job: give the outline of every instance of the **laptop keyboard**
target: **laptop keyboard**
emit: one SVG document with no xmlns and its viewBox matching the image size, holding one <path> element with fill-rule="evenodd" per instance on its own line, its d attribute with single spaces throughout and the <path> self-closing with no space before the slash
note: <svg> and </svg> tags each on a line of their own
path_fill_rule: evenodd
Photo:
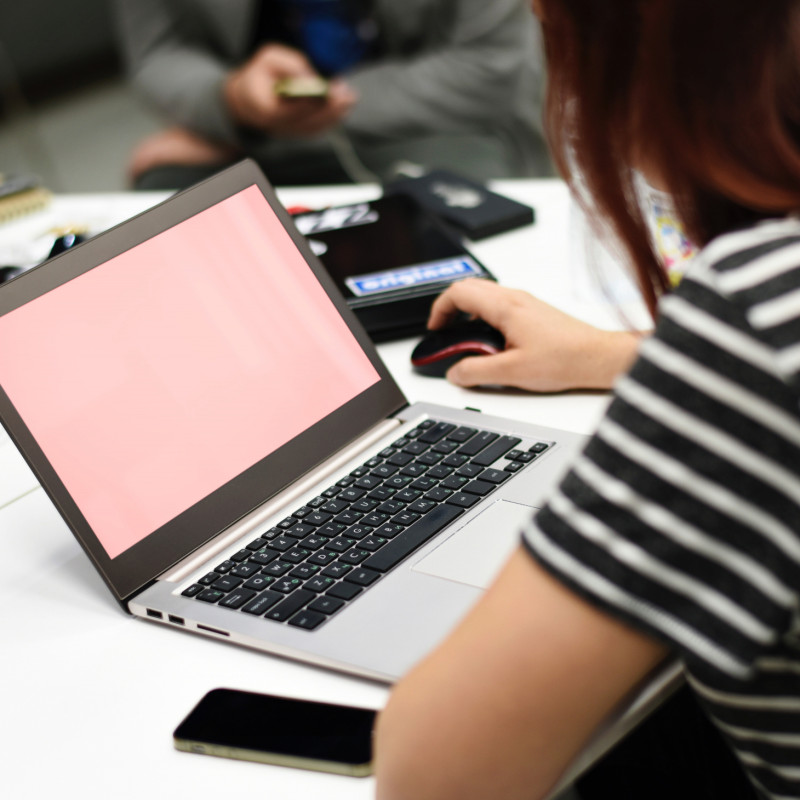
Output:
<svg viewBox="0 0 800 800">
<path fill-rule="evenodd" d="M 184 596 L 310 631 L 319 627 L 462 514 L 551 447 L 553 442 L 523 442 L 519 438 L 427 419 L 411 431 L 222 562 L 214 570 L 181 592 Z"/>
</svg>

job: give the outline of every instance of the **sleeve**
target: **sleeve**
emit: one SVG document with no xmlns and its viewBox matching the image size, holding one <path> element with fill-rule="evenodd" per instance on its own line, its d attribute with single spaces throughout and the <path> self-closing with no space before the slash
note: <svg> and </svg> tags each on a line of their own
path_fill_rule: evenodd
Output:
<svg viewBox="0 0 800 800">
<path fill-rule="evenodd" d="M 685 279 L 675 294 L 663 301 L 659 323 L 653 337 L 645 342 L 630 374 L 618 382 L 608 413 L 561 486 L 524 532 L 524 542 L 533 556 L 577 593 L 636 627 L 668 643 L 696 673 L 710 671 L 740 680 L 751 676 L 755 662 L 792 628 L 800 583 L 800 423 L 797 393 L 779 368 L 779 355 L 757 336 L 741 306 L 719 291 L 714 276 Z"/>
<path fill-rule="evenodd" d="M 433 133 L 453 133 L 492 129 L 500 119 L 518 114 L 524 104 L 526 115 L 538 126 L 541 85 L 543 81 L 538 27 L 527 0 L 455 0 L 449 3 L 428 4 L 439 6 L 440 18 L 421 18 L 420 24 L 436 26 L 438 39 L 434 41 L 429 31 L 417 31 L 417 39 L 429 42 L 410 53 L 393 55 L 355 69 L 345 77 L 360 95 L 360 101 L 345 121 L 345 129 L 356 134 L 380 137 L 418 136 Z"/>
<path fill-rule="evenodd" d="M 238 132 L 224 105 L 222 86 L 231 64 L 225 59 L 218 44 L 213 41 L 210 23 L 200 9 L 191 14 L 169 0 L 114 0 L 118 36 L 127 69 L 135 86 L 170 120 L 215 140 L 230 143 L 238 143 Z"/>
</svg>

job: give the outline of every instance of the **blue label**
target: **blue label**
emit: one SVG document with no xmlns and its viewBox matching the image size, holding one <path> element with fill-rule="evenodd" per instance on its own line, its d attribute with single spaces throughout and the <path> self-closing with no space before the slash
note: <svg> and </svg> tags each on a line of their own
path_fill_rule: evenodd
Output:
<svg viewBox="0 0 800 800">
<path fill-rule="evenodd" d="M 354 295 L 360 297 L 383 292 L 439 282 L 451 282 L 471 276 L 478 276 L 484 274 L 480 267 L 470 258 L 441 261 L 407 267 L 355 277 L 346 278 L 346 284 Z"/>
</svg>

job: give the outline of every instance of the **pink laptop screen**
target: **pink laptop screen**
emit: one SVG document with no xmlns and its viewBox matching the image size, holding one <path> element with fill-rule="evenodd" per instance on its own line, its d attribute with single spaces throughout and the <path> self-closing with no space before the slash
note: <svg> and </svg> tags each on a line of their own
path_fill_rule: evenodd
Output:
<svg viewBox="0 0 800 800">
<path fill-rule="evenodd" d="M 377 382 L 379 376 L 257 187 L 252 186 L 1 317 L 0 342 L 13 342 L 15 346 L 0 348 L 0 372 L 6 392 L 108 554 L 112 559 Z"/>
</svg>

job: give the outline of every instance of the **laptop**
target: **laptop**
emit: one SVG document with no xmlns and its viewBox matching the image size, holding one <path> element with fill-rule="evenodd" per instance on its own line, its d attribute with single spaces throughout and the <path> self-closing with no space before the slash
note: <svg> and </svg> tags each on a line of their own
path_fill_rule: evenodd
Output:
<svg viewBox="0 0 800 800">
<path fill-rule="evenodd" d="M 130 614 L 182 631 L 387 682 L 394 681 L 433 648 L 474 604 L 518 542 L 519 527 L 556 481 L 586 437 L 537 425 L 426 403 L 408 403 L 354 314 L 255 164 L 245 161 L 24 274 L 0 288 L 0 419 L 117 601 Z"/>
</svg>

